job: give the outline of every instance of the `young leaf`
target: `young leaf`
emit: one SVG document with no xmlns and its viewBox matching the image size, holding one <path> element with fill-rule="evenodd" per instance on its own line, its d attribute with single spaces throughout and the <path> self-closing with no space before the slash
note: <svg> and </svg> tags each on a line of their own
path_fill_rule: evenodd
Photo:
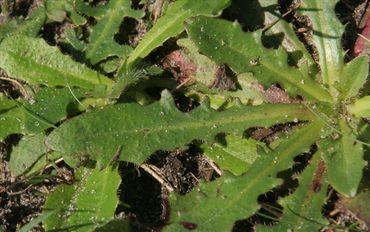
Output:
<svg viewBox="0 0 370 232">
<path fill-rule="evenodd" d="M 231 231 L 234 222 L 240 219 L 244 219 L 252 215 L 258 208 L 257 199 L 259 195 L 282 183 L 276 176 L 277 173 L 290 167 L 293 163 L 293 158 L 297 155 L 308 150 L 311 145 L 320 137 L 320 130 L 323 125 L 317 121 L 298 130 L 287 139 L 283 140 L 279 146 L 271 153 L 260 156 L 245 174 L 237 177 L 227 174 L 210 183 L 201 183 L 200 186 L 185 196 L 181 196 L 174 193 L 170 195 L 171 209 L 170 224 L 166 231 L 180 231 L 182 229 L 191 227 L 200 231 L 213 231 L 215 227 L 219 231 Z"/>
<path fill-rule="evenodd" d="M 268 87 L 272 84 L 277 82 L 282 84 L 287 91 L 293 94 L 299 94 L 314 99 L 325 102 L 332 102 L 331 96 L 324 88 L 317 83 L 305 72 L 288 65 L 286 52 L 280 48 L 276 50 L 268 49 L 264 48 L 261 41 L 261 31 L 251 32 L 243 32 L 239 24 L 205 17 L 197 17 L 188 21 L 187 30 L 191 38 L 198 47 L 200 52 L 206 55 L 220 64 L 226 64 L 237 73 L 252 72 L 261 83 Z"/>
<path fill-rule="evenodd" d="M 165 13 L 156 23 L 151 30 L 147 32 L 145 36 L 139 44 L 135 49 L 130 55 L 127 61 L 128 67 L 132 66 L 139 58 L 143 58 L 147 56 L 151 51 L 158 47 L 164 42 L 171 37 L 175 36 L 181 33 L 184 29 L 184 21 L 189 18 L 200 15 L 213 16 L 217 16 L 221 13 L 223 9 L 229 5 L 230 0 L 204 0 L 200 1 L 186 0 L 179 0 L 169 5 Z M 122 66 L 119 72 L 120 74 L 125 67 Z"/>
<path fill-rule="evenodd" d="M 86 153 L 103 166 L 107 165 L 114 155 L 121 155 L 119 159 L 140 164 L 154 152 L 160 149 L 172 149 L 189 143 L 194 139 L 212 140 L 217 133 L 224 132 L 239 133 L 250 127 L 267 127 L 277 123 L 283 123 L 299 119 L 308 121 L 314 117 L 308 110 L 297 105 L 291 104 L 255 106 L 245 106 L 235 107 L 222 112 L 217 112 L 211 109 L 205 104 L 188 113 L 182 113 L 176 108 L 171 95 L 168 91 L 163 91 L 161 101 L 147 106 L 141 106 L 135 103 L 128 104 L 117 104 L 74 118 L 52 132 L 47 139 L 48 146 L 54 150 L 73 157 L 82 153 Z"/>
<path fill-rule="evenodd" d="M 17 176 L 22 174 L 30 168 L 42 155 L 46 153 L 47 149 L 44 143 L 46 137 L 44 133 L 41 133 L 34 136 L 26 136 L 22 138 L 18 145 L 14 147 L 11 153 L 9 164 L 10 169 L 13 175 Z"/>
<path fill-rule="evenodd" d="M 51 88 L 42 88 L 36 95 L 33 101 L 25 103 L 12 100 L 0 95 L 0 140 L 2 140 L 11 134 L 37 134 L 52 126 L 57 122 L 64 119 L 69 113 L 77 113 L 73 111 L 77 108 L 77 103 L 74 97 L 80 98 L 79 97 L 83 96 L 83 91 L 77 89 L 73 90 L 75 96 L 72 95 L 69 89 L 65 88 L 61 89 Z"/>
<path fill-rule="evenodd" d="M 335 12 L 335 6 L 339 0 L 310 0 L 308 1 L 302 1 L 299 9 L 300 13 L 308 16 L 312 26 L 313 43 L 317 49 L 319 57 L 319 63 L 321 70 L 323 83 L 332 86 L 335 82 L 339 80 L 344 63 L 344 51 L 341 44 L 341 37 L 344 31 L 344 27 L 337 18 Z"/>
<path fill-rule="evenodd" d="M 80 12 L 91 16 L 95 16 L 98 22 L 91 28 L 89 42 L 84 50 L 86 57 L 90 62 L 91 64 L 95 64 L 102 60 L 112 56 L 124 57 L 127 56 L 132 49 L 129 45 L 120 45 L 114 41 L 113 37 L 118 31 L 123 18 L 128 17 L 139 19 L 144 16 L 144 12 L 140 10 L 135 10 L 131 8 L 131 0 L 111 0 L 105 5 L 98 7 L 93 7 L 83 6 L 86 4 L 81 0 L 77 1 L 77 8 Z M 99 8 L 101 9 L 94 9 Z"/>
<path fill-rule="evenodd" d="M 362 56 L 356 58 L 344 66 L 340 77 L 341 81 L 338 86 L 338 89 L 341 93 L 341 100 L 344 101 L 353 97 L 356 97 L 359 93 L 360 89 L 363 88 L 368 76 L 369 67 L 368 66 L 368 56 Z"/>
<path fill-rule="evenodd" d="M 357 117 L 370 117 L 370 96 L 366 96 L 359 99 L 356 99 L 355 102 L 351 105 L 350 105 L 348 109 L 350 113 L 354 114 Z"/>
<path fill-rule="evenodd" d="M 237 176 L 245 173 L 259 156 L 257 152 L 257 146 L 258 142 L 251 139 L 247 139 L 232 135 L 227 135 L 223 143 L 219 142 L 209 145 L 204 143 L 201 147 L 204 151 L 205 155 L 215 161 L 223 170 L 227 170 Z"/>
<path fill-rule="evenodd" d="M 74 61 L 69 57 L 63 54 L 55 47 L 48 45 L 44 40 L 22 36 L 12 36 L 3 40 L 0 45 L 0 68 L 4 69 L 8 75 L 17 79 L 23 80 L 32 84 L 41 84 L 49 86 L 76 86 L 87 89 L 94 89 L 98 85 L 104 85 L 108 88 L 111 88 L 113 81 L 106 77 L 92 70 L 81 64 Z"/>
<path fill-rule="evenodd" d="M 276 226 L 258 226 L 255 231 L 319 231 L 324 225 L 328 224 L 327 220 L 322 217 L 321 210 L 326 201 L 327 184 L 325 181 L 325 167 L 324 163 L 321 159 L 321 155 L 318 151 L 313 157 L 304 171 L 299 177 L 299 185 L 295 192 L 287 197 L 283 198 L 280 203 L 284 208 L 283 216 Z"/>
<path fill-rule="evenodd" d="M 357 189 L 361 180 L 363 169 L 366 163 L 363 159 L 363 148 L 362 144 L 358 143 L 354 134 L 344 119 L 339 119 L 339 125 L 341 133 L 341 137 L 337 140 L 326 140 L 322 142 L 322 149 L 324 153 L 323 157 L 327 167 L 327 174 L 329 183 L 339 192 L 345 196 L 352 197 L 356 195 Z"/>
<path fill-rule="evenodd" d="M 115 210 L 118 203 L 117 190 L 120 183 L 121 179 L 116 169 L 109 167 L 103 170 L 92 170 L 85 168 L 78 169 L 76 173 L 76 183 L 73 185 L 62 184 L 49 196 L 44 206 L 44 210 L 55 210 L 56 213 L 47 218 L 44 224 L 46 231 L 57 230 L 65 231 L 66 230 L 83 232 L 81 231 L 91 231 L 95 228 L 103 225 L 113 219 Z"/>
</svg>

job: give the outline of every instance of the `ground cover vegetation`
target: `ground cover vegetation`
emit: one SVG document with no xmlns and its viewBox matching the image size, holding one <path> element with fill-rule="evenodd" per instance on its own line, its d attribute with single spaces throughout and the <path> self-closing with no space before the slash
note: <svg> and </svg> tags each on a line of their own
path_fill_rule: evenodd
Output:
<svg viewBox="0 0 370 232">
<path fill-rule="evenodd" d="M 0 207 L 1 231 L 283 231 L 367 231 L 370 221 L 369 171 L 368 167 L 370 139 L 370 102 L 368 80 L 369 22 L 368 1 L 342 0 L 203 0 L 199 1 L 187 0 L 96 0 L 92 1 L 76 0 L 13 1 L 3 0 L 1 4 L 0 27 L 0 149 Z"/>
</svg>

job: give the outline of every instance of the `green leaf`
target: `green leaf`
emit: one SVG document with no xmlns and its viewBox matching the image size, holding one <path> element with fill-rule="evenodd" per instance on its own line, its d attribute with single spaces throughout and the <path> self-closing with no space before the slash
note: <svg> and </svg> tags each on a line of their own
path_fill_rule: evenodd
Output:
<svg viewBox="0 0 370 232">
<path fill-rule="evenodd" d="M 138 19 L 144 16 L 144 12 L 140 10 L 135 10 L 131 8 L 132 0 L 111 0 L 105 5 L 98 7 L 92 7 L 84 6 L 85 3 L 81 0 L 77 1 L 77 9 L 82 13 L 93 16 L 97 19 L 97 23 L 91 29 L 88 43 L 85 49 L 84 49 L 86 57 L 90 62 L 91 64 L 95 64 L 102 60 L 112 56 L 125 57 L 133 50 L 129 45 L 120 45 L 112 39 L 118 31 L 122 21 L 125 17 L 129 17 Z M 91 12 L 98 12 L 98 14 L 94 13 Z M 93 9 L 95 8 L 102 8 L 100 9 Z"/>
<path fill-rule="evenodd" d="M 75 96 L 72 95 L 69 89 L 65 88 L 61 89 L 51 88 L 42 88 L 36 95 L 32 101 L 25 103 L 9 99 L 2 95 L 0 95 L 0 140 L 2 140 L 11 134 L 37 134 L 48 128 L 53 127 L 54 124 L 62 120 L 70 113 L 76 113 L 77 105 L 76 99 L 73 97 L 79 97 L 83 96 L 83 91 L 77 89 L 73 90 Z"/>
<path fill-rule="evenodd" d="M 23 173 L 21 174 L 27 177 L 32 176 L 37 173 L 39 173 L 45 168 L 49 165 L 50 165 L 57 160 L 62 157 L 60 153 L 55 152 L 51 152 L 49 153 L 45 153 L 41 156 L 39 158 L 36 162 L 32 164 L 32 166 Z M 40 175 L 37 176 L 32 178 L 30 181 L 35 182 L 39 180 L 39 178 L 38 178 Z M 69 165 L 67 161 L 68 160 L 64 160 L 65 164 L 66 162 L 68 166 Z M 47 178 L 48 176 L 44 177 Z M 24 156 L 26 155 L 25 153 Z"/>
<path fill-rule="evenodd" d="M 277 173 L 290 167 L 293 163 L 293 158 L 297 155 L 308 150 L 311 145 L 319 138 L 322 124 L 317 121 L 298 130 L 287 139 L 283 140 L 279 146 L 271 153 L 260 156 L 245 174 L 237 177 L 227 174 L 210 183 L 202 183 L 190 193 L 184 196 L 173 193 L 170 196 L 171 209 L 170 224 L 166 231 L 180 231 L 190 225 L 200 231 L 214 231 L 215 227 L 219 231 L 231 231 L 233 225 L 236 220 L 244 219 L 250 216 L 258 210 L 257 197 L 282 183 L 283 182 L 276 177 Z"/>
<path fill-rule="evenodd" d="M 0 68 L 4 69 L 9 76 L 25 81 L 31 84 L 41 84 L 49 86 L 76 86 L 87 89 L 94 89 L 98 85 L 104 85 L 108 88 L 111 88 L 113 81 L 81 64 L 74 61 L 69 57 L 61 53 L 58 48 L 48 45 L 44 40 L 22 36 L 14 36 L 4 39 L 0 46 Z"/>
<path fill-rule="evenodd" d="M 17 176 L 23 174 L 27 170 L 45 153 L 46 153 L 47 149 L 44 143 L 46 137 L 44 133 L 41 133 L 34 136 L 26 136 L 21 139 L 17 146 L 13 147 L 10 158 L 9 165 L 11 171 L 13 175 Z"/>
<path fill-rule="evenodd" d="M 118 104 L 106 107 L 74 118 L 52 132 L 47 139 L 47 144 L 54 150 L 69 156 L 77 158 L 78 154 L 87 154 L 103 166 L 107 165 L 115 154 L 120 155 L 119 159 L 140 164 L 154 152 L 160 149 L 173 149 L 188 144 L 194 139 L 212 140 L 217 133 L 224 132 L 240 133 L 250 127 L 267 127 L 279 123 L 283 123 L 299 119 L 304 120 L 310 120 L 313 116 L 307 109 L 293 104 L 255 106 L 245 106 L 235 107 L 223 112 L 217 112 L 211 109 L 205 104 L 188 113 L 182 113 L 176 108 L 171 95 L 168 91 L 163 91 L 161 101 L 147 106 L 142 106 L 136 103 Z"/>
<path fill-rule="evenodd" d="M 230 171 L 232 173 L 237 176 L 245 173 L 259 156 L 257 152 L 257 148 L 258 142 L 254 140 L 250 139 L 241 138 L 240 136 L 228 135 L 224 138 L 224 141 L 219 141 L 213 144 L 204 144 L 200 147 L 204 150 L 204 155 L 205 155 L 214 161 L 219 165 L 221 169 Z"/>
<path fill-rule="evenodd" d="M 98 228 L 93 231 L 96 232 L 117 232 L 121 231 L 123 232 L 127 232 L 131 231 L 129 221 L 127 220 L 118 220 L 116 219 L 109 222 L 103 226 Z"/>
<path fill-rule="evenodd" d="M 57 212 L 49 217 L 44 223 L 46 231 L 53 230 L 68 230 L 81 232 L 84 231 L 91 231 L 95 228 L 103 225 L 113 219 L 114 214 L 118 203 L 117 190 L 121 180 L 117 170 L 110 167 L 103 170 L 92 170 L 85 168 L 78 169 L 76 173 L 76 183 L 73 185 L 62 184 L 49 196 L 44 206 L 44 210 L 56 210 Z"/>
<path fill-rule="evenodd" d="M 338 89 L 341 93 L 341 100 L 344 101 L 353 97 L 356 97 L 359 93 L 360 89 L 363 88 L 368 76 L 369 67 L 368 66 L 368 56 L 361 56 L 363 57 L 358 57 L 353 60 L 344 66 L 340 77 L 341 81 L 339 84 Z"/>
<path fill-rule="evenodd" d="M 197 46 L 193 43 L 189 38 L 176 40 L 178 45 L 184 48 L 184 49 L 181 53 L 186 61 L 195 65 L 196 68 L 195 73 L 195 81 L 198 83 L 187 88 L 193 90 L 206 94 L 211 97 L 211 104 L 213 99 L 218 97 L 223 99 L 231 97 L 238 98 L 243 102 L 250 100 L 257 102 L 262 102 L 266 100 L 261 90 L 254 89 L 252 82 L 257 82 L 252 78 L 252 74 L 248 73 L 243 73 L 237 76 L 238 78 L 238 89 L 232 91 L 228 91 L 219 89 L 209 89 L 216 79 L 218 74 L 219 66 L 213 61 L 207 57 L 199 53 Z"/>
<path fill-rule="evenodd" d="M 32 231 L 32 229 L 40 223 L 44 221 L 51 216 L 51 215 L 55 213 L 55 211 L 47 211 L 37 217 L 33 219 L 28 223 L 20 228 L 17 232 L 27 232 Z"/>
<path fill-rule="evenodd" d="M 74 23 L 78 25 L 81 25 L 86 23 L 86 19 L 82 16 L 81 16 L 76 12 L 74 4 L 75 4 L 75 0 L 62 0 L 64 1 L 56 0 L 48 0 L 44 2 L 46 7 L 48 18 L 50 19 L 59 22 L 63 22 L 61 21 L 65 20 L 65 16 L 68 16 L 73 22 Z M 63 18 L 59 17 L 55 14 L 62 14 L 58 16 L 63 16 Z"/>
<path fill-rule="evenodd" d="M 354 103 L 348 106 L 348 111 L 352 114 L 353 114 L 357 117 L 370 117 L 370 96 L 366 96 L 359 99 L 356 99 Z"/>
<path fill-rule="evenodd" d="M 344 31 L 344 26 L 341 24 L 336 16 L 335 7 L 339 0 L 309 0 L 307 1 L 302 1 L 298 11 L 302 14 L 307 15 L 312 24 L 312 39 L 318 53 L 319 59 L 319 63 L 321 70 L 323 83 L 332 86 L 335 82 L 339 80 L 344 63 L 344 55 L 345 53 L 342 47 L 341 41 L 341 37 Z"/>
<path fill-rule="evenodd" d="M 188 20 L 187 31 L 191 38 L 198 47 L 200 52 L 206 55 L 220 64 L 226 64 L 237 73 L 252 72 L 261 83 L 268 87 L 272 84 L 277 82 L 282 84 L 287 91 L 293 94 L 299 94 L 314 99 L 325 102 L 332 102 L 331 97 L 327 91 L 310 77 L 305 70 L 301 70 L 288 65 L 286 52 L 280 48 L 275 50 L 264 48 L 261 41 L 261 35 L 262 31 L 250 32 L 243 32 L 239 24 L 228 22 L 223 20 L 204 17 L 199 17 Z"/>
<path fill-rule="evenodd" d="M 357 189 L 361 180 L 363 169 L 366 163 L 363 159 L 363 148 L 362 144 L 358 143 L 352 129 L 349 127 L 344 119 L 339 119 L 339 126 L 341 133 L 341 137 L 336 140 L 326 140 L 322 142 L 322 150 L 324 153 L 323 157 L 327 167 L 327 174 L 329 183 L 340 193 L 346 196 L 352 197 L 356 195 Z"/>
<path fill-rule="evenodd" d="M 22 20 L 14 19 L 4 24 L 0 24 L 0 41 L 9 36 L 20 35 L 32 37 L 36 37 L 39 33 L 41 29 L 45 22 L 46 16 L 44 7 L 41 6 L 35 10 L 28 19 L 24 20 Z"/>
<path fill-rule="evenodd" d="M 169 5 L 165 13 L 156 23 L 151 29 L 151 30 L 147 32 L 142 40 L 132 53 L 130 55 L 127 61 L 127 66 L 129 67 L 133 65 L 139 58 L 143 58 L 147 56 L 151 51 L 160 46 L 168 39 L 177 35 L 181 33 L 184 29 L 184 21 L 189 18 L 200 15 L 213 16 L 217 16 L 221 13 L 223 9 L 229 5 L 230 0 L 204 0 L 200 1 L 186 0 L 179 0 Z M 122 66 L 118 73 L 122 73 L 124 66 Z"/>
<path fill-rule="evenodd" d="M 284 20 L 282 15 L 280 13 L 279 5 L 277 0 L 264 0 L 260 2 L 261 6 L 265 11 L 265 26 L 271 26 L 264 34 L 268 36 L 282 37 L 281 45 L 285 51 L 291 53 L 291 55 L 294 60 L 299 66 L 306 67 L 313 65 L 316 65 L 310 54 L 305 47 L 305 46 L 298 38 L 291 24 Z"/>
<path fill-rule="evenodd" d="M 255 231 L 319 231 L 323 226 L 328 224 L 328 221 L 321 215 L 321 210 L 326 201 L 327 185 L 325 181 L 325 165 L 321 158 L 320 152 L 317 152 L 313 157 L 309 164 L 300 176 L 298 177 L 299 183 L 298 187 L 295 192 L 279 201 L 280 204 L 284 207 L 283 216 L 276 226 L 258 226 Z"/>
</svg>

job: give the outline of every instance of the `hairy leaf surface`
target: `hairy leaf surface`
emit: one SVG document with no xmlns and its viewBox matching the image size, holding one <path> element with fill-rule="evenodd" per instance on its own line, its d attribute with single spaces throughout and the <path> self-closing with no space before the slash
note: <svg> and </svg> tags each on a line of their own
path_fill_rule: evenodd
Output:
<svg viewBox="0 0 370 232">
<path fill-rule="evenodd" d="M 129 104 L 118 104 L 85 114 L 69 121 L 52 132 L 47 139 L 47 144 L 54 150 L 73 157 L 82 154 L 87 154 L 104 166 L 110 161 L 115 154 L 120 155 L 119 159 L 140 164 L 154 152 L 160 149 L 173 149 L 187 144 L 196 139 L 212 140 L 217 133 L 224 132 L 239 133 L 250 127 L 267 127 L 279 123 L 289 122 L 296 119 L 309 120 L 313 117 L 305 108 L 292 104 L 254 106 L 245 106 L 235 107 L 222 112 L 217 112 L 211 109 L 205 104 L 188 113 L 182 113 L 176 108 L 171 95 L 168 91 L 163 91 L 161 101 L 147 106 L 141 106 L 135 103 Z"/>
<path fill-rule="evenodd" d="M 46 219 L 45 224 L 45 228 L 48 232 L 56 229 L 61 230 L 80 231 L 91 231 L 95 228 L 103 225 L 113 219 L 114 213 L 118 203 L 117 189 L 121 181 L 120 177 L 116 169 L 109 167 L 104 170 L 81 168 L 76 171 L 76 183 L 73 185 L 69 185 L 63 184 L 58 186 L 56 190 L 49 196 L 44 206 L 44 210 L 56 210 L 57 212 Z"/>
<path fill-rule="evenodd" d="M 14 36 L 4 39 L 0 46 L 0 68 L 4 69 L 9 76 L 25 81 L 31 84 L 42 84 L 48 86 L 76 86 L 87 89 L 94 89 L 98 85 L 104 85 L 110 88 L 113 82 L 106 77 L 96 72 L 81 64 L 74 61 L 69 57 L 61 53 L 58 49 L 59 48 L 48 45 L 44 40 L 22 36 Z"/>
<path fill-rule="evenodd" d="M 187 30 L 191 38 L 199 48 L 200 52 L 206 55 L 220 64 L 227 64 L 237 73 L 252 72 L 262 84 L 268 87 L 272 84 L 277 82 L 282 84 L 286 90 L 293 94 L 300 94 L 307 97 L 321 101 L 327 102 L 331 102 L 332 100 L 328 92 L 310 77 L 305 70 L 301 71 L 288 65 L 286 52 L 280 48 L 275 50 L 264 48 L 261 41 L 261 31 L 250 33 L 243 32 L 239 24 L 217 19 L 202 17 L 197 17 L 188 21 Z"/>
<path fill-rule="evenodd" d="M 233 225 L 236 220 L 244 219 L 252 215 L 258 208 L 257 197 L 261 194 L 275 187 L 281 183 L 280 179 L 276 178 L 277 173 L 290 167 L 293 163 L 293 158 L 297 155 L 308 150 L 312 143 L 319 138 L 322 124 L 315 122 L 298 130 L 280 144 L 273 152 L 260 156 L 245 174 L 237 177 L 227 174 L 212 182 L 208 183 L 201 183 L 200 186 L 185 196 L 174 194 L 170 195 L 171 208 L 170 225 L 166 231 L 179 231 L 188 225 L 192 225 L 199 231 L 213 231 L 215 227 L 219 231 L 231 231 Z"/>
</svg>

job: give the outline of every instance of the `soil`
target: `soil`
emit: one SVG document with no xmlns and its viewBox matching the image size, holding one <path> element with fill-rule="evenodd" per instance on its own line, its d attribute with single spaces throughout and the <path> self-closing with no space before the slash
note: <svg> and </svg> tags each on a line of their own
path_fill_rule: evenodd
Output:
<svg viewBox="0 0 370 232">
<path fill-rule="evenodd" d="M 35 217 L 39 215 L 46 197 L 41 193 L 45 193 L 45 187 L 48 192 L 51 188 L 47 189 L 46 185 L 42 185 L 29 187 L 26 185 L 21 183 L 17 183 L 18 180 L 12 178 L 5 159 L 6 150 L 4 143 L 0 143 L 0 228 L 4 231 L 15 231 Z M 34 229 L 34 231 L 41 231 L 43 227 L 39 226 Z"/>
<path fill-rule="evenodd" d="M 172 151 L 159 151 L 152 155 L 150 159 L 141 166 L 120 162 L 120 173 L 122 177 L 122 182 L 118 192 L 121 201 L 116 212 L 116 218 L 129 216 L 133 231 L 160 231 L 166 224 L 169 218 L 170 210 L 168 200 L 168 195 L 171 190 L 181 194 L 185 194 L 192 190 L 201 180 L 211 181 L 221 175 L 217 165 L 202 155 L 201 151 L 194 146 L 198 141 L 194 142 L 184 149 Z M 55 177 L 36 185 L 30 185 L 22 177 L 13 179 L 8 168 L 8 160 L 12 145 L 18 141 L 19 137 L 13 136 L 0 144 L 0 231 L 9 232 L 15 231 L 41 213 L 46 197 L 64 177 Z M 355 40 L 352 36 L 361 30 L 362 20 L 368 6 L 368 1 L 344 0 L 338 4 L 337 10 L 343 23 L 347 23 L 347 31 L 343 38 L 344 47 L 349 50 L 354 49 Z M 193 68 L 191 64 L 179 65 L 179 59 L 175 45 L 173 51 L 167 51 L 163 65 L 169 69 L 179 85 L 184 82 Z M 339 197 L 333 192 L 324 213 L 340 225 L 349 225 L 357 220 L 345 212 L 338 211 L 334 214 Z M 268 143 L 274 140 L 276 134 L 286 131 L 296 124 L 286 124 L 267 129 L 256 128 L 247 132 L 254 138 Z M 128 22 L 133 33 L 124 35 L 127 40 L 118 42 L 128 42 L 135 47 L 148 29 L 145 20 Z M 272 222 L 256 215 L 248 219 L 239 221 L 234 226 L 233 232 L 252 231 L 254 222 L 268 224 Z M 278 86 L 273 85 L 265 91 L 271 102 L 291 102 L 284 90 Z M 28 10 L 42 1 L 16 0 L 12 16 L 27 15 Z M 225 71 L 228 67 L 220 66 L 220 74 L 211 87 L 231 90 L 235 84 L 225 77 Z M 277 199 L 288 193 L 276 189 L 259 198 L 261 204 L 269 204 L 279 208 Z M 0 91 L 13 97 L 17 97 L 22 94 L 14 83 L 4 80 L 0 80 Z M 195 106 L 191 101 L 180 95 L 177 99 L 181 110 L 187 111 Z M 55 43 L 53 34 L 47 34 L 54 30 L 61 32 L 60 28 L 67 25 L 50 25 L 44 31 L 44 38 L 50 38 L 50 43 Z M 297 164 L 291 172 L 301 171 L 307 163 L 307 159 L 311 152 L 297 158 Z M 243 23 L 243 18 L 234 8 L 227 9 L 223 16 L 232 19 L 237 19 Z M 296 18 L 292 15 L 287 15 L 297 28 L 307 27 L 308 22 L 303 19 Z M 153 16 L 156 20 L 160 13 L 154 1 L 150 1 L 142 7 L 155 10 Z M 309 35 L 302 32 L 299 37 L 307 44 L 315 58 L 315 48 L 311 46 Z M 244 22 L 245 30 L 254 30 L 261 27 L 261 20 L 256 19 L 256 23 L 252 25 Z M 283 188 L 292 190 L 296 187 L 294 181 L 287 178 Z M 282 13 L 288 10 L 293 1 L 282 1 Z M 32 231 L 44 231 L 43 226 L 39 225 Z M 60 168 L 69 170 L 64 163 L 59 163 Z M 3 15 L 0 15 L 0 24 L 5 20 Z M 268 214 L 272 212 L 261 209 L 262 213 Z M 135 1 L 135 6 L 140 8 L 139 1 Z M 174 67 L 167 65 L 172 62 L 178 66 Z M 353 59 L 350 52 L 346 60 Z M 363 225 L 358 229 L 365 229 Z M 292 101 L 299 101 L 299 99 L 293 99 Z M 347 10 L 350 5 L 352 10 Z M 159 48 L 158 53 L 163 52 Z M 50 173 L 51 169 L 45 171 Z"/>
</svg>

